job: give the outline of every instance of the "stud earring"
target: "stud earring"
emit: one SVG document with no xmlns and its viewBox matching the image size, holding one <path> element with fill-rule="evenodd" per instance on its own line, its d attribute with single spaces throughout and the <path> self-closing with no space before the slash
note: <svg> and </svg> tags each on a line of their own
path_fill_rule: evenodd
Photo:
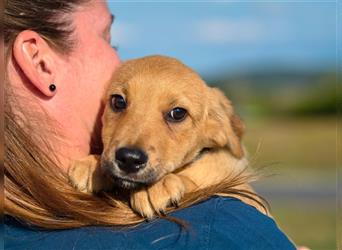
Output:
<svg viewBox="0 0 342 250">
<path fill-rule="evenodd" d="M 56 90 L 56 85 L 53 83 L 49 85 L 49 89 L 52 93 L 53 92 Z"/>
</svg>

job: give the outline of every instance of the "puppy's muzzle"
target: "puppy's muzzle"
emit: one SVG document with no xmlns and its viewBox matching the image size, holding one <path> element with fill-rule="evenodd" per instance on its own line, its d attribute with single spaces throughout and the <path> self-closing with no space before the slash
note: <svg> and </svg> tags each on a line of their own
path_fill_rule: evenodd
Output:
<svg viewBox="0 0 342 250">
<path fill-rule="evenodd" d="M 136 148 L 131 148 L 123 147 L 116 150 L 115 155 L 115 159 L 119 168 L 123 171 L 128 174 L 131 173 L 135 173 L 139 171 L 140 170 L 144 169 L 148 160 L 148 157 L 146 153 L 140 149 Z"/>
</svg>

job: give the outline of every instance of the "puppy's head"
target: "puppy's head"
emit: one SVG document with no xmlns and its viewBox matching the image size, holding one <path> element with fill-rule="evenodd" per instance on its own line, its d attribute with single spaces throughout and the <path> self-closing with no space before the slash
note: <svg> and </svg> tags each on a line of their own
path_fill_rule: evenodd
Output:
<svg viewBox="0 0 342 250">
<path fill-rule="evenodd" d="M 102 136 L 104 148 L 101 161 L 103 170 L 112 176 L 115 184 L 129 189 L 154 183 L 163 176 L 176 170 L 195 160 L 203 149 L 229 147 L 231 154 L 238 158 L 244 157 L 240 142 L 243 131 L 243 126 L 239 118 L 234 114 L 231 104 L 219 90 L 208 87 L 196 73 L 176 59 L 160 56 L 151 56 L 124 62 L 116 72 L 110 84 L 105 100 L 106 104 L 103 119 L 103 125 Z"/>
</svg>

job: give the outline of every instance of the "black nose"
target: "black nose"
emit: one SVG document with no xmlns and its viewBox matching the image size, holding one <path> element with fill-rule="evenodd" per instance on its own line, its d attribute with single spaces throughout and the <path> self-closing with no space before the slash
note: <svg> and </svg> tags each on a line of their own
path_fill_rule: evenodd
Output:
<svg viewBox="0 0 342 250">
<path fill-rule="evenodd" d="M 139 149 L 135 148 L 127 148 L 123 147 L 118 149 L 115 154 L 115 158 L 118 164 L 119 168 L 127 173 L 133 173 L 139 171 L 139 170 L 144 168 L 147 162 L 148 158 L 148 157 L 145 152 Z"/>
</svg>

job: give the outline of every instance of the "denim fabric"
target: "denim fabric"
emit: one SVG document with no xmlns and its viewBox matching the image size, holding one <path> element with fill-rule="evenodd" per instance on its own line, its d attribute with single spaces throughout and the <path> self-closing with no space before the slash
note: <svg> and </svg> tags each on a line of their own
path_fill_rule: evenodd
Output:
<svg viewBox="0 0 342 250">
<path fill-rule="evenodd" d="M 262 214 L 252 207 L 234 198 L 215 197 L 190 207 L 173 213 L 170 215 L 187 222 L 191 225 L 187 231 L 175 223 L 163 219 L 159 219 L 141 224 L 134 228 L 85 227 L 78 229 L 47 231 L 29 227 L 9 217 L 5 217 L 5 249 L 11 249 L 15 250 L 26 249 L 38 250 L 43 249 L 55 250 L 62 249 L 84 250 L 145 249 L 185 249 L 189 250 L 212 249 L 229 249 L 266 250 L 270 249 L 279 250 L 295 250 L 294 246 L 285 235 L 277 226 L 274 220 Z"/>
</svg>

